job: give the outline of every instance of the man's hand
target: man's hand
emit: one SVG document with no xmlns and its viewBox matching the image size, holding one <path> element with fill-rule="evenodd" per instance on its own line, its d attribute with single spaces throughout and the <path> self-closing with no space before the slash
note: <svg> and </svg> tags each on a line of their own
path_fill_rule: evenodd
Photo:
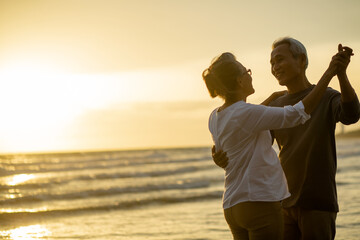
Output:
<svg viewBox="0 0 360 240">
<path fill-rule="evenodd" d="M 288 91 L 287 90 L 283 90 L 281 91 L 277 91 L 273 93 L 275 96 L 277 98 L 286 94 L 288 94 Z"/>
<path fill-rule="evenodd" d="M 217 166 L 222 167 L 220 168 L 225 168 L 228 164 L 228 159 L 226 155 L 226 152 L 224 152 L 221 150 L 217 152 L 216 151 L 215 146 L 213 146 L 212 149 L 212 156 L 213 160 Z"/>
<path fill-rule="evenodd" d="M 341 66 L 338 66 L 338 74 L 345 73 L 346 70 L 350 62 L 350 57 L 354 55 L 352 49 L 346 46 L 342 46 L 342 44 L 339 44 L 338 47 L 338 56 L 341 57 Z"/>
<path fill-rule="evenodd" d="M 278 91 L 273 93 L 265 100 L 260 104 L 263 105 L 268 106 L 271 102 L 275 100 L 281 96 L 282 96 L 288 93 L 288 91 L 286 90 L 282 90 L 284 91 Z"/>
<path fill-rule="evenodd" d="M 338 53 L 336 53 L 333 57 L 327 70 L 328 73 L 332 75 L 338 75 L 339 77 L 339 74 L 343 76 L 346 75 L 346 70 L 350 62 L 350 59 L 352 55 L 354 55 L 351 48 L 347 47 L 343 47 L 340 43 L 338 46 Z"/>
<path fill-rule="evenodd" d="M 350 102 L 357 98 L 355 91 L 351 85 L 349 80 L 347 76 L 346 70 L 350 61 L 351 56 L 353 56 L 353 50 L 350 48 L 345 46 L 343 47 L 340 43 L 338 46 L 338 51 L 337 55 L 339 55 L 337 60 L 340 65 L 338 66 L 337 71 L 337 76 L 339 81 L 341 92 L 341 96 L 342 102 Z"/>
</svg>

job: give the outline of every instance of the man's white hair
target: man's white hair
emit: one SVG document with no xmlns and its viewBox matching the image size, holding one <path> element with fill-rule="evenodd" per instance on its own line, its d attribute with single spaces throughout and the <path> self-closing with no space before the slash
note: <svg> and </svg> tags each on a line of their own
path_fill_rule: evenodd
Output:
<svg viewBox="0 0 360 240">
<path fill-rule="evenodd" d="M 303 54 L 306 58 L 305 69 L 307 69 L 308 65 L 308 58 L 306 49 L 304 45 L 299 41 L 293 38 L 289 37 L 283 37 L 274 41 L 274 42 L 272 45 L 272 49 L 274 49 L 278 46 L 282 44 L 289 44 L 289 49 L 291 53 L 292 53 L 294 57 L 297 57 Z"/>
</svg>

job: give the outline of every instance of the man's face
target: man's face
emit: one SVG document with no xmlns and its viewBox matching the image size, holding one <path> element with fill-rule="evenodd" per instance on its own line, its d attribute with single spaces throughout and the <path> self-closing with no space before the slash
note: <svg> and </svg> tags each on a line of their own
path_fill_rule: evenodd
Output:
<svg viewBox="0 0 360 240">
<path fill-rule="evenodd" d="M 271 67 L 271 71 L 272 73 L 282 86 L 286 86 L 294 81 L 301 76 L 301 61 L 300 57 L 296 59 L 292 54 L 289 49 L 289 44 L 281 44 L 274 49 L 271 54 L 271 61 L 270 59 Z"/>
</svg>

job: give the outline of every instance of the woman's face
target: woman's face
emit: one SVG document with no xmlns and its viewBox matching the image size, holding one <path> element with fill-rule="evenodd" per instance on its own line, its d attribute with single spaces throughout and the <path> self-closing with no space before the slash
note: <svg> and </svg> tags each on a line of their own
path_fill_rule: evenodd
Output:
<svg viewBox="0 0 360 240">
<path fill-rule="evenodd" d="M 251 76 L 252 74 L 250 69 L 246 69 L 244 66 L 239 63 L 239 67 L 241 71 L 241 73 L 239 77 L 238 78 L 239 83 L 242 91 L 248 96 L 254 93 L 255 91 L 252 84 L 252 78 Z"/>
</svg>

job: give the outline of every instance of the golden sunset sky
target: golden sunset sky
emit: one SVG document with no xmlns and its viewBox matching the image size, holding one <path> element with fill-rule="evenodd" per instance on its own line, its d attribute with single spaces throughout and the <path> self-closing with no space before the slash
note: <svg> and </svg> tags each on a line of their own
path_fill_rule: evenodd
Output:
<svg viewBox="0 0 360 240">
<path fill-rule="evenodd" d="M 211 146 L 211 138 L 207 128 L 208 117 L 213 108 L 222 102 L 210 98 L 200 74 L 209 64 L 212 58 L 225 51 L 233 52 L 246 67 L 252 69 L 255 94 L 248 99 L 251 103 L 259 103 L 274 91 L 283 90 L 271 74 L 269 60 L 272 42 L 279 37 L 290 36 L 299 40 L 307 47 L 309 58 L 308 78 L 312 83 L 316 83 L 337 50 L 338 43 L 352 47 L 355 54 L 348 69 L 348 75 L 357 93 L 360 94 L 360 0 L 311 0 L 300 1 L 282 0 L 278 1 L 204 0 L 0 0 L 0 153 L 117 149 L 163 147 Z M 339 90 L 336 77 L 331 87 Z M 359 123 L 344 129 L 349 130 L 360 127 Z"/>
</svg>

